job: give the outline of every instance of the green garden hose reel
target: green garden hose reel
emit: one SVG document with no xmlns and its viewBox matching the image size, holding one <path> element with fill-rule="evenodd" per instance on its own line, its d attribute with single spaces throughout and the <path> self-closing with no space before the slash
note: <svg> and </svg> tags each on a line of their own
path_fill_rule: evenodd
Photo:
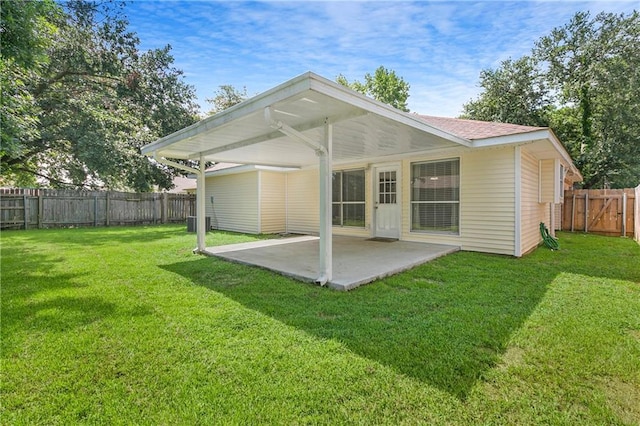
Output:
<svg viewBox="0 0 640 426">
<path fill-rule="evenodd" d="M 546 246 L 552 250 L 559 250 L 559 243 L 557 239 L 552 236 L 551 235 L 548 229 L 542 221 L 540 224 L 540 231 L 543 241 L 545 245 Z"/>
</svg>

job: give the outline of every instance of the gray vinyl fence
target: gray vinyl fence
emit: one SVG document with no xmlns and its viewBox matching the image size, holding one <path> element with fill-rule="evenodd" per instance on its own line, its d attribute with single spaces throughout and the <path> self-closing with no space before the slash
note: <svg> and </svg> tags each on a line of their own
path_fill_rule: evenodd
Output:
<svg viewBox="0 0 640 426">
<path fill-rule="evenodd" d="M 91 227 L 121 225 L 139 225 L 169 223 L 185 223 L 188 216 L 196 215 L 196 198 L 193 194 L 152 193 L 133 193 L 119 192 L 31 189 L 9 188 L 0 188 L 0 229 L 58 228 L 56 227 Z"/>
</svg>

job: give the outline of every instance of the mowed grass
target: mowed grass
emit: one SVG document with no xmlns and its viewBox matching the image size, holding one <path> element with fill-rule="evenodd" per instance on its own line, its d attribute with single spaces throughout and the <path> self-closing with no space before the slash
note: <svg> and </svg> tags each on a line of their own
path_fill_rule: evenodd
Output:
<svg viewBox="0 0 640 426">
<path fill-rule="evenodd" d="M 521 259 L 475 253 L 460 252 L 346 293 L 301 283 L 266 271 L 191 254 L 196 239 L 181 226 L 15 231 L 2 233 L 1 391 L 1 424 L 544 424 L 640 424 L 640 246 L 628 239 L 561 233 L 561 250 L 553 252 L 543 248 Z M 207 235 L 207 245 L 251 241 L 256 237 L 217 232 Z"/>
</svg>

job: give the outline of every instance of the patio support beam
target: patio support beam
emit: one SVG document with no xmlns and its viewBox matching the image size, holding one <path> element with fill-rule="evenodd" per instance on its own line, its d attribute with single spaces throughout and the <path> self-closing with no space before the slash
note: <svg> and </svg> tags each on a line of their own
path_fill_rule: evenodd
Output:
<svg viewBox="0 0 640 426">
<path fill-rule="evenodd" d="M 205 200 L 206 196 L 205 185 L 205 169 L 206 171 L 204 155 L 200 155 L 199 166 L 199 172 L 197 175 L 197 192 L 196 196 L 197 214 L 197 252 L 202 253 L 205 251 L 206 245 L 205 238 L 207 229 L 205 229 L 206 223 L 205 214 L 206 216 Z"/>
<path fill-rule="evenodd" d="M 205 162 L 204 155 L 200 154 L 199 168 L 190 167 L 167 159 L 158 155 L 155 151 L 153 155 L 155 160 L 163 164 L 171 166 L 188 172 L 193 173 L 197 176 L 196 206 L 197 238 L 197 247 L 193 252 L 200 253 L 205 251 L 206 245 L 205 241 L 206 229 L 205 230 L 206 223 L 205 216 L 206 212 L 205 205 Z"/>
<path fill-rule="evenodd" d="M 153 157 L 155 160 L 163 164 L 168 165 L 181 170 L 196 174 L 200 173 L 200 170 L 169 160 L 163 157 L 160 157 L 157 152 L 154 152 Z"/>
<path fill-rule="evenodd" d="M 264 110 L 265 120 L 271 127 L 288 136 L 305 144 L 312 149 L 314 149 L 319 156 L 323 153 L 326 154 L 326 148 L 321 144 L 308 137 L 292 127 L 279 120 L 277 121 L 273 119 L 272 107 L 266 107 Z"/>
<path fill-rule="evenodd" d="M 320 275 L 316 281 L 319 285 L 324 285 L 332 280 L 332 275 L 333 271 L 332 264 L 332 158 L 333 126 L 328 123 L 324 125 L 324 136 L 322 145 L 324 149 L 316 151 L 319 157 L 320 214 L 319 245 L 319 271 Z"/>
<path fill-rule="evenodd" d="M 320 204 L 319 219 L 319 275 L 315 282 L 322 286 L 331 281 L 333 273 L 332 264 L 332 160 L 333 126 L 328 117 L 324 121 L 324 136 L 321 142 L 316 141 L 308 137 L 299 131 L 281 121 L 273 119 L 273 108 L 269 106 L 264 108 L 264 119 L 273 128 L 285 135 L 308 146 L 315 151 L 319 158 L 319 200 Z"/>
</svg>

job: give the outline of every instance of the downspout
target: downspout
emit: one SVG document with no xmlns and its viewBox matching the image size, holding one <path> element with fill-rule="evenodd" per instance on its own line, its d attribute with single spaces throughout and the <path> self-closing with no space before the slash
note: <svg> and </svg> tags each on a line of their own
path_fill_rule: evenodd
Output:
<svg viewBox="0 0 640 426">
<path fill-rule="evenodd" d="M 333 126 L 330 124 L 325 124 L 324 129 L 324 151 L 316 151 L 319 157 L 319 161 L 320 217 L 319 266 L 320 276 L 316 281 L 322 286 L 333 280 L 332 253 L 332 180 L 332 160 L 331 156 L 333 136 Z"/>
<path fill-rule="evenodd" d="M 200 157 L 200 163 L 198 169 L 181 164 L 167 159 L 163 157 L 158 156 L 157 152 L 154 152 L 153 157 L 156 161 L 169 166 L 195 174 L 197 177 L 197 191 L 196 195 L 197 215 L 197 246 L 193 253 L 203 253 L 206 247 L 205 240 L 206 229 L 205 231 L 206 222 L 205 217 L 206 213 L 205 204 L 205 163 L 202 154 Z"/>
</svg>

